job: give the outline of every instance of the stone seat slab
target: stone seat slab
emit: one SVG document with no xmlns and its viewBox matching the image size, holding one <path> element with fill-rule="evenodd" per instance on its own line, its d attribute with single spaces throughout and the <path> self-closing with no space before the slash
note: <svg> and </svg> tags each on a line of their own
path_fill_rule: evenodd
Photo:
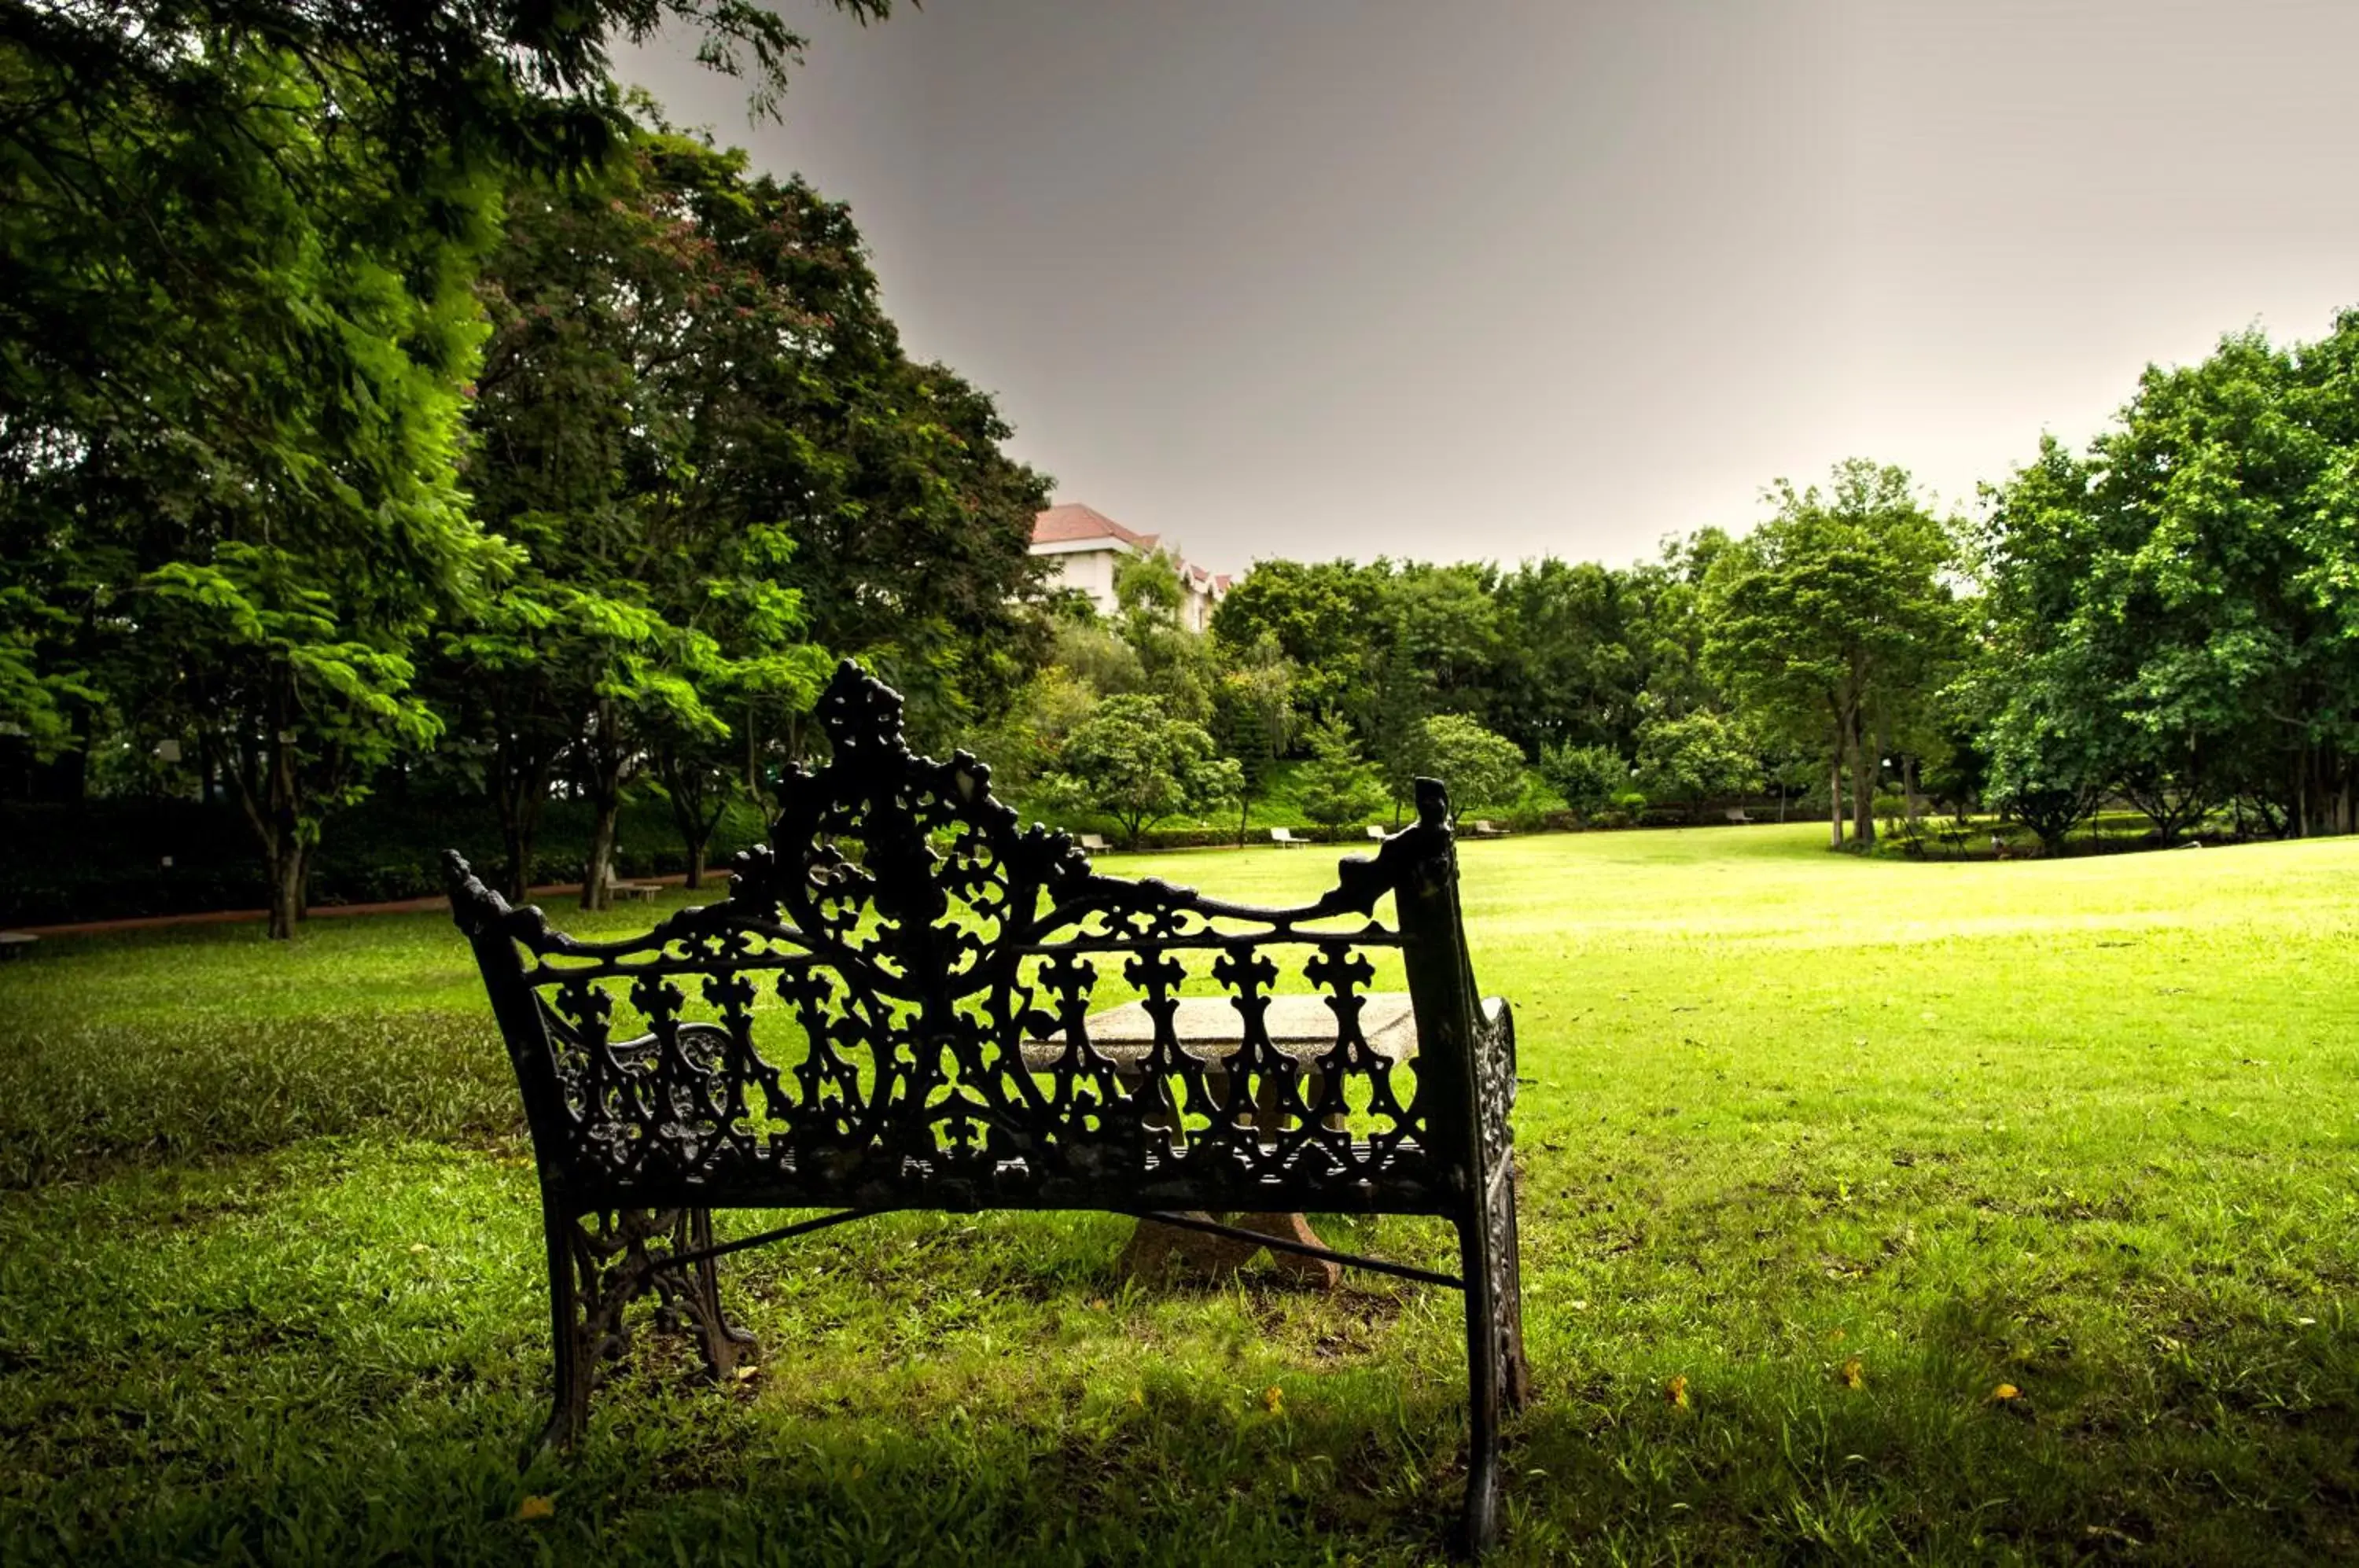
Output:
<svg viewBox="0 0 2359 1568">
<path fill-rule="evenodd" d="M 1294 995 L 1271 997 L 1263 1018 L 1273 1048 L 1308 1068 L 1336 1048 L 1341 1029 L 1337 1014 L 1322 995 Z M 1216 1062 L 1236 1051 L 1244 1040 L 1244 1018 L 1227 997 L 1180 997 L 1173 1016 L 1173 1032 L 1181 1049 L 1200 1062 Z M 1120 1065 L 1135 1063 L 1147 1056 L 1155 1039 L 1155 1023 L 1142 1001 L 1135 1001 L 1091 1014 L 1083 1020 L 1087 1040 L 1099 1054 Z M 1370 993 L 1361 996 L 1360 1026 L 1370 1051 L 1397 1063 L 1416 1058 L 1418 1037 L 1410 996 L 1406 993 Z M 1044 1072 L 1064 1054 L 1067 1041 L 1059 1037 L 1027 1040 L 1022 1049 L 1027 1069 Z"/>
</svg>

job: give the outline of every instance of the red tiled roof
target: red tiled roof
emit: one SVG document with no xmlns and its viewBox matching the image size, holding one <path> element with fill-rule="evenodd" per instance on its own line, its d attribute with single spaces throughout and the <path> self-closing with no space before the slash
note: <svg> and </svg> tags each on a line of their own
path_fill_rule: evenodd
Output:
<svg viewBox="0 0 2359 1568">
<path fill-rule="evenodd" d="M 1136 533 L 1082 504 L 1063 504 L 1037 514 L 1032 539 L 1034 545 L 1107 538 L 1120 540 L 1146 552 L 1155 550 L 1159 535 Z"/>
</svg>

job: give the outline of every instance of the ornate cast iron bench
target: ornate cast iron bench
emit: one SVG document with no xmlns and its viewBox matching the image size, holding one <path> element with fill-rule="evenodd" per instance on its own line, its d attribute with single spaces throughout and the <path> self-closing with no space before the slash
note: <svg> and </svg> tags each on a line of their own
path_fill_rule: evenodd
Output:
<svg viewBox="0 0 2359 1568">
<path fill-rule="evenodd" d="M 962 751 L 945 763 L 914 756 L 902 742 L 899 697 L 847 661 L 819 706 L 832 760 L 787 778 L 770 844 L 738 855 L 729 899 L 674 913 L 644 935 L 609 942 L 575 940 L 484 887 L 455 853 L 447 857 L 453 914 L 473 948 L 521 1086 L 540 1177 L 554 1332 L 556 1396 L 544 1442 L 568 1443 L 581 1429 L 602 1360 L 623 1349 L 625 1307 L 652 1292 L 665 1319 L 694 1329 L 710 1369 L 726 1374 L 751 1347 L 718 1301 L 715 1261 L 724 1254 L 891 1209 L 1093 1209 L 1136 1215 L 1463 1290 L 1472 1398 L 1465 1541 L 1476 1550 L 1495 1539 L 1500 1509 L 1499 1417 L 1526 1396 L 1510 1126 L 1516 1053 L 1509 1007 L 1476 993 L 1461 924 L 1452 832 L 1441 786 L 1420 781 L 1418 822 L 1340 866 L 1338 885 L 1311 903 L 1282 910 L 1226 904 L 1164 882 L 1101 877 L 1066 834 L 1020 823 L 989 791 L 987 768 Z M 1202 1217 L 1282 1210 L 1432 1215 L 1457 1227 L 1460 1276 L 1277 1241 Z M 1174 1017 L 1207 997 L 1234 1010 L 1236 1042 L 1223 1055 L 1183 1049 Z M 833 1210 L 759 1234 L 716 1241 L 711 1214 L 720 1208 Z M 1097 1047 L 1089 1034 L 1093 1005 L 1133 1001 L 1148 1026 Z M 1381 968 L 1405 978 L 1411 1018 L 1361 1018 Z M 1303 1000 L 1280 1001 L 1283 1029 L 1265 1022 L 1281 991 L 1310 995 L 1328 1019 L 1319 1044 L 1303 1040 Z"/>
</svg>

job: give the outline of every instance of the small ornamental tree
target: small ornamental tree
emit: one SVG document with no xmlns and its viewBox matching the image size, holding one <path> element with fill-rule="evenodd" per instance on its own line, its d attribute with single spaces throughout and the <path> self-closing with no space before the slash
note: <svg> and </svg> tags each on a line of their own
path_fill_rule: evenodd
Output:
<svg viewBox="0 0 2359 1568">
<path fill-rule="evenodd" d="M 1198 724 L 1169 717 L 1164 705 L 1155 698 L 1134 694 L 1108 698 L 1068 735 L 1057 769 L 1043 780 L 1042 795 L 1047 803 L 1065 809 L 1103 814 L 1121 825 L 1126 845 L 1136 847 L 1145 828 L 1164 818 L 1183 813 L 1202 815 L 1234 801 L 1240 789 L 1239 767 L 1234 759 L 1219 757 L 1211 736 Z"/>
<path fill-rule="evenodd" d="M 1435 714 L 1424 720 L 1419 729 L 1415 758 L 1417 774 L 1439 777 L 1450 789 L 1454 803 L 1462 810 L 1476 806 L 1499 806 L 1514 801 L 1520 792 L 1525 768 L 1522 751 L 1512 742 L 1461 714 Z"/>
<path fill-rule="evenodd" d="M 1239 845 L 1244 844 L 1251 802 L 1266 790 L 1278 757 L 1293 738 L 1297 722 L 1293 702 L 1295 670 L 1278 649 L 1275 638 L 1265 635 L 1221 676 L 1214 701 L 1215 727 L 1226 752 L 1239 763 L 1241 788 L 1237 798 Z"/>
<path fill-rule="evenodd" d="M 1565 800 L 1569 808 L 1585 818 L 1610 807 L 1617 795 L 1627 791 L 1632 772 L 1631 765 L 1611 747 L 1603 746 L 1553 746 L 1543 749 L 1538 769 L 1543 778 Z"/>
<path fill-rule="evenodd" d="M 1653 717 L 1638 732 L 1638 786 L 1652 799 L 1682 802 L 1692 822 L 1710 800 L 1748 791 L 1760 786 L 1761 771 L 1757 757 L 1740 728 L 1723 716 L 1704 709 L 1676 718 Z"/>
<path fill-rule="evenodd" d="M 1308 736 L 1313 757 L 1303 770 L 1296 789 L 1296 800 L 1309 820 L 1332 831 L 1345 824 L 1364 822 L 1385 805 L 1388 794 L 1375 767 L 1364 761 L 1349 731 L 1339 720 L 1331 719 L 1313 727 Z"/>
</svg>

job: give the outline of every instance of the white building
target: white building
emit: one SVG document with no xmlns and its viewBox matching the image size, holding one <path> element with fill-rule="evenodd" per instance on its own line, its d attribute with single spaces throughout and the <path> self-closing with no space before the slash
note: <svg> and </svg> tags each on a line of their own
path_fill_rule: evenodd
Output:
<svg viewBox="0 0 2359 1568">
<path fill-rule="evenodd" d="M 1159 536 L 1135 533 L 1083 504 L 1063 504 L 1037 514 L 1030 553 L 1053 558 L 1055 566 L 1049 586 L 1080 590 L 1090 596 L 1102 614 L 1111 615 L 1118 610 L 1114 588 L 1116 573 L 1122 561 L 1151 556 L 1158 549 Z M 1193 631 L 1206 630 L 1213 609 L 1229 590 L 1232 579 L 1180 561 L 1180 573 L 1184 592 L 1180 613 L 1180 626 Z"/>
</svg>

